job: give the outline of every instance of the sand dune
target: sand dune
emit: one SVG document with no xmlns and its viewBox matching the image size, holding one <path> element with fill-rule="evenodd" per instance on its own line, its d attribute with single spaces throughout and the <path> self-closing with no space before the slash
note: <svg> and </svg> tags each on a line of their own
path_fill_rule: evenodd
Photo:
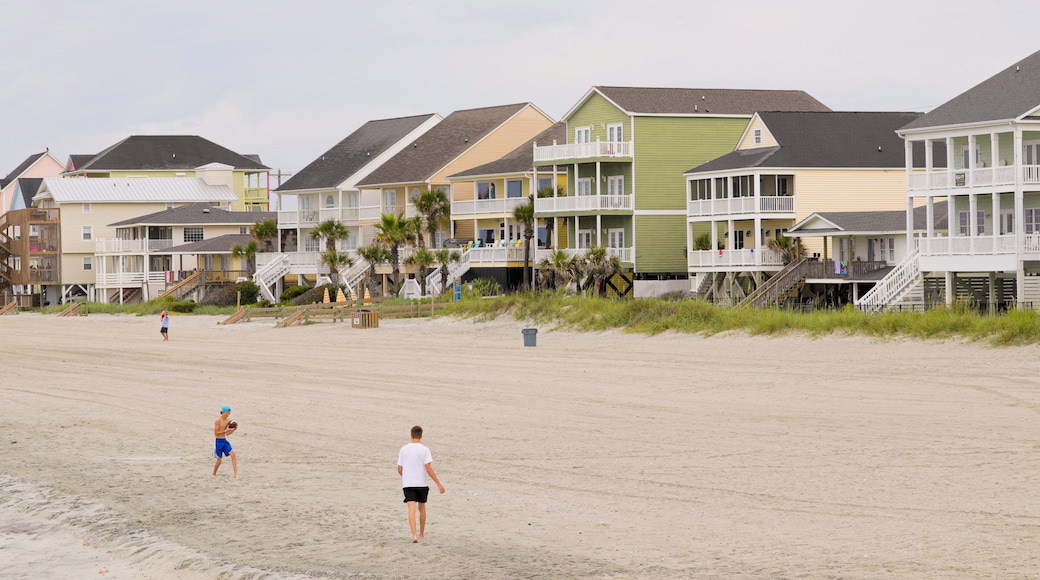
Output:
<svg viewBox="0 0 1040 580">
<path fill-rule="evenodd" d="M 173 316 L 168 344 L 160 338 L 158 318 L 96 315 L 76 318 L 22 314 L 0 318 L 3 369 L 0 390 L 0 578 L 244 578 L 897 577 L 1032 576 L 1040 574 L 1040 500 L 1034 480 L 1040 469 L 1040 393 L 1036 371 L 1038 347 L 995 349 L 977 344 L 872 340 L 858 337 L 640 336 L 615 332 L 583 334 L 540 327 L 537 348 L 523 348 L 520 322 L 431 320 L 384 321 L 377 330 L 332 323 L 275 330 L 270 320 L 222 327 L 214 317 Z M 411 545 L 394 461 L 415 423 L 422 424 L 447 494 L 432 496 L 426 541 Z M 212 422 L 224 403 L 242 427 L 232 437 L 243 477 L 234 481 L 228 461 L 212 480 Z"/>
</svg>

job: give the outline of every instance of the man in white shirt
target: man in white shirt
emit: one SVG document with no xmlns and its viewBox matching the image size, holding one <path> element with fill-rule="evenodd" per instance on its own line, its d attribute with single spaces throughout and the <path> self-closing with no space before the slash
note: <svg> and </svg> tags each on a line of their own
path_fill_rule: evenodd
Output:
<svg viewBox="0 0 1040 580">
<path fill-rule="evenodd" d="M 408 516 L 412 537 L 412 542 L 417 543 L 419 539 L 425 537 L 424 533 L 426 522 L 426 506 L 429 490 L 427 475 L 436 483 L 441 494 L 445 493 L 445 488 L 439 480 L 432 467 L 432 456 L 430 450 L 420 442 L 423 431 L 421 426 L 415 425 L 411 430 L 411 442 L 400 449 L 397 467 L 398 472 L 402 477 L 402 484 L 404 495 L 404 502 L 408 504 Z M 416 523 L 415 518 L 416 504 L 418 504 L 420 518 L 418 535 L 416 533 Z"/>
</svg>

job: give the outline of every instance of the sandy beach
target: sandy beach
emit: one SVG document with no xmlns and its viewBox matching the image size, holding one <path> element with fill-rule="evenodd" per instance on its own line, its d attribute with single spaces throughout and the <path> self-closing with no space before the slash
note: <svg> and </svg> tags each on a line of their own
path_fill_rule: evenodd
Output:
<svg viewBox="0 0 1040 580">
<path fill-rule="evenodd" d="M 886 578 L 1040 577 L 1040 384 L 1037 347 L 996 348 L 964 342 L 881 341 L 860 337 L 633 335 L 618 332 L 578 333 L 540 326 L 536 348 L 523 348 L 522 322 L 504 318 L 482 322 L 443 319 L 383 321 L 377 330 L 327 323 L 277 330 L 270 319 L 223 327 L 215 317 L 173 315 L 169 342 L 161 342 L 158 317 L 95 315 L 71 319 L 25 313 L 1 318 L 0 437 L 0 578 L 704 578 L 725 577 Z M 397 453 L 413 424 L 421 424 L 447 494 L 431 494 L 427 539 L 412 545 L 396 467 Z M 242 477 L 235 480 L 228 460 L 212 479 L 213 421 L 224 403 L 241 426 L 232 438 Z"/>
</svg>

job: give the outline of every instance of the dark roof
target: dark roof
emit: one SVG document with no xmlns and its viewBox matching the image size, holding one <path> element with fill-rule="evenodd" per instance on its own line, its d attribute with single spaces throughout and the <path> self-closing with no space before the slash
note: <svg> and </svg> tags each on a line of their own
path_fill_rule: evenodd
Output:
<svg viewBox="0 0 1040 580">
<path fill-rule="evenodd" d="M 190 170 L 212 163 L 219 163 L 232 166 L 236 169 L 247 169 L 258 170 L 269 169 L 258 161 L 237 153 L 201 137 L 189 135 L 138 135 L 128 137 L 97 154 L 90 160 L 76 167 L 75 171 L 152 170 Z"/>
<path fill-rule="evenodd" d="M 399 183 L 415 183 L 425 181 L 514 115 L 530 104 L 528 103 L 506 105 L 457 111 L 448 116 L 361 181 L 360 185 L 369 185 Z"/>
<path fill-rule="evenodd" d="M 94 158 L 96 154 L 70 154 L 66 166 L 66 171 L 72 171 L 78 169 L 89 161 Z"/>
<path fill-rule="evenodd" d="M 3 179 L 4 186 L 10 183 L 17 178 L 38 160 L 47 154 L 47 151 L 31 155 L 5 177 Z"/>
<path fill-rule="evenodd" d="M 25 208 L 32 208 L 32 199 L 38 192 L 43 182 L 43 178 L 20 178 L 18 181 L 18 186 L 21 192 Z"/>
<path fill-rule="evenodd" d="M 771 111 L 758 113 L 766 128 L 780 146 L 737 150 L 701 165 L 687 172 L 705 172 L 757 167 L 868 168 L 905 168 L 904 142 L 895 131 L 923 113 L 891 112 L 781 112 Z M 936 143 L 933 165 L 945 167 L 945 143 Z M 924 164 L 924 143 L 914 147 L 915 166 L 919 156 L 920 165 Z"/>
<path fill-rule="evenodd" d="M 1040 50 L 1021 60 L 934 109 L 926 115 L 902 127 L 908 130 L 980 122 L 1017 119 L 1040 106 Z"/>
<path fill-rule="evenodd" d="M 789 233 L 800 233 L 804 236 L 825 236 L 850 233 L 906 232 L 906 210 L 894 210 L 892 211 L 830 212 L 817 212 L 793 227 Z M 938 230 L 948 230 L 946 203 L 934 203 L 933 210 L 935 223 L 934 228 Z M 815 215 L 835 225 L 835 228 L 806 229 L 796 229 L 801 225 L 808 222 Z M 922 206 L 914 209 L 914 230 L 922 230 L 926 228 L 927 207 Z"/>
<path fill-rule="evenodd" d="M 554 141 L 565 143 L 567 138 L 566 123 L 561 121 L 556 123 L 499 159 L 451 176 L 452 177 L 509 174 L 529 171 L 533 169 L 534 143 L 540 143 L 546 146 Z"/>
<path fill-rule="evenodd" d="M 366 123 L 294 175 L 276 190 L 280 192 L 324 188 L 334 188 L 359 171 L 375 157 L 383 153 L 421 125 L 437 115 L 427 114 L 416 116 L 370 121 Z"/>
<path fill-rule="evenodd" d="M 594 88 L 627 112 L 635 114 L 686 114 L 749 115 L 762 110 L 814 111 L 829 111 L 829 108 L 807 93 L 800 90 L 755 90 L 731 89 L 663 88 L 598 86 Z"/>
<path fill-rule="evenodd" d="M 254 239 L 248 234 L 227 234 L 196 242 L 190 243 L 172 247 L 163 253 L 189 254 L 230 253 L 235 245 L 244 246 Z"/>
<path fill-rule="evenodd" d="M 140 225 L 173 225 L 196 224 L 232 224 L 251 225 L 266 219 L 277 219 L 277 212 L 263 212 L 229 211 L 211 205 L 207 203 L 193 203 L 109 224 L 109 227 L 114 227 Z"/>
</svg>

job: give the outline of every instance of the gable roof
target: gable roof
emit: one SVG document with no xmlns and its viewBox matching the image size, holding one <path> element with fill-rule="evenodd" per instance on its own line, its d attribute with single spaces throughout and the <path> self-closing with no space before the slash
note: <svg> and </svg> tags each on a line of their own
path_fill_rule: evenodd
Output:
<svg viewBox="0 0 1040 580">
<path fill-rule="evenodd" d="M 31 155 L 8 174 L 2 180 L 3 185 L 5 186 L 17 178 L 39 160 L 50 153 L 47 151 Z"/>
<path fill-rule="evenodd" d="M 412 145 L 402 150 L 361 181 L 358 185 L 372 185 L 425 182 L 445 166 L 526 107 L 528 103 L 505 105 L 457 111 L 451 114 L 416 140 Z"/>
<path fill-rule="evenodd" d="M 38 192 L 43 182 L 43 178 L 18 178 L 18 189 L 22 197 L 23 205 L 22 207 L 27 208 L 32 207 L 32 199 Z"/>
<path fill-rule="evenodd" d="M 228 185 L 210 185 L 200 178 L 132 178 L 126 179 L 90 178 L 44 178 L 42 186 L 34 199 L 51 198 L 57 203 L 98 203 L 233 202 L 238 201 L 238 197 Z"/>
<path fill-rule="evenodd" d="M 65 166 L 66 171 L 73 171 L 80 168 L 89 161 L 94 158 L 96 154 L 70 154 L 67 162 Z"/>
<path fill-rule="evenodd" d="M 513 174 L 531 171 L 534 166 L 534 143 L 550 143 L 554 141 L 565 142 L 567 137 L 566 128 L 566 123 L 561 121 L 556 123 L 499 159 L 450 176 L 449 178 L 490 175 Z"/>
<path fill-rule="evenodd" d="M 187 135 L 135 135 L 127 138 L 111 146 L 75 168 L 75 172 L 141 170 L 192 170 L 200 166 L 215 162 L 225 164 L 238 169 L 263 170 L 268 168 L 255 159 L 239 154 L 199 136 Z"/>
<path fill-rule="evenodd" d="M 170 225 L 203 224 L 251 225 L 266 219 L 277 219 L 277 212 L 264 212 L 230 211 L 216 207 L 204 202 L 197 202 L 117 222 L 108 226 L 113 227 L 139 225 Z"/>
<path fill-rule="evenodd" d="M 925 116 L 906 125 L 902 130 L 909 130 L 992 121 L 1007 121 L 1020 119 L 1028 115 L 1040 106 L 1040 50 L 1012 65 L 934 109 Z"/>
<path fill-rule="evenodd" d="M 923 114 L 908 112 L 788 112 L 768 111 L 757 114 L 779 146 L 737 150 L 689 170 L 685 174 L 759 167 L 810 168 L 905 168 L 905 153 L 904 142 L 895 131 Z M 923 165 L 924 147 L 921 143 L 914 151 L 915 159 L 919 156 Z M 935 156 L 933 164 L 945 166 L 945 153 Z M 941 144 L 944 153 L 946 144 Z"/>
<path fill-rule="evenodd" d="M 369 121 L 334 146 L 294 175 L 275 191 L 281 192 L 337 187 L 374 159 L 426 122 L 438 116 L 435 113 L 417 116 Z"/>
<path fill-rule="evenodd" d="M 828 107 L 804 91 L 796 90 L 712 89 L 686 88 L 663 88 L 596 86 L 563 117 L 567 118 L 596 91 L 629 115 L 749 115 L 762 110 L 820 111 L 830 111 Z"/>
<path fill-rule="evenodd" d="M 895 233 L 906 233 L 906 210 L 888 211 L 836 212 L 817 212 L 812 214 L 793 226 L 787 233 L 795 237 L 806 237 L 836 235 L 853 235 Z M 948 229 L 946 203 L 938 203 L 933 205 L 934 228 L 940 230 Z M 914 231 L 924 231 L 926 222 L 927 206 L 914 208 Z M 806 228 L 814 222 L 819 223 L 825 227 L 818 228 Z"/>
</svg>

